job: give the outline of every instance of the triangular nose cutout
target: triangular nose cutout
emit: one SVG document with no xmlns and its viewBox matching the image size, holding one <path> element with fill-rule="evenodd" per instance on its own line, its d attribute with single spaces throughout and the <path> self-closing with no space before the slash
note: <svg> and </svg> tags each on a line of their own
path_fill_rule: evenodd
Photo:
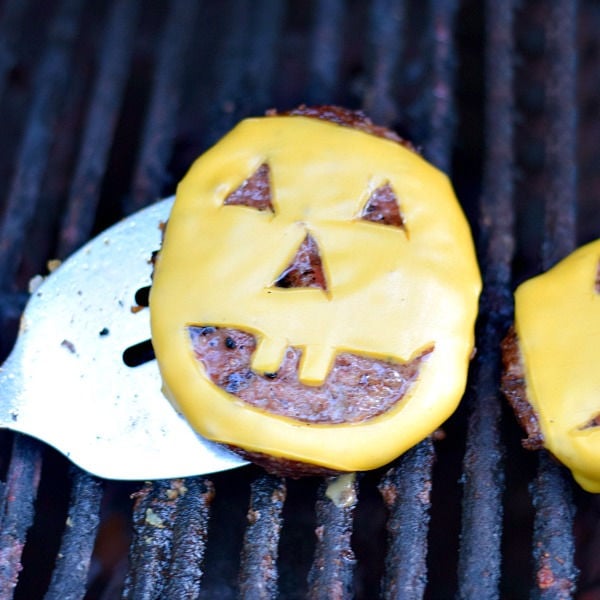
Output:
<svg viewBox="0 0 600 600">
<path fill-rule="evenodd" d="M 287 288 L 318 288 L 327 291 L 327 283 L 318 246 L 313 237 L 307 234 L 290 264 L 282 272 L 277 278 L 274 283 L 274 287 Z"/>
<path fill-rule="evenodd" d="M 263 163 L 252 175 L 243 182 L 225 198 L 223 205 L 243 205 L 261 211 L 267 211 L 274 212 L 271 198 L 270 175 L 270 170 L 268 164 Z"/>
<path fill-rule="evenodd" d="M 375 189 L 369 198 L 362 212 L 361 219 L 373 222 L 405 229 L 404 220 L 400 212 L 398 200 L 394 191 L 390 184 L 386 183 Z"/>
</svg>

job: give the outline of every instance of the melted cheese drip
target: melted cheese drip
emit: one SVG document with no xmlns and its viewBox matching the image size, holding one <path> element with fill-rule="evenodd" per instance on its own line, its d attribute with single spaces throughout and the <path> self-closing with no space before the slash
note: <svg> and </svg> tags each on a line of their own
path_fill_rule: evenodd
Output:
<svg viewBox="0 0 600 600">
<path fill-rule="evenodd" d="M 258 452 L 344 471 L 366 470 L 385 464 L 435 430 L 455 409 L 463 393 L 473 342 L 473 329 L 481 283 L 469 228 L 446 176 L 400 144 L 346 127 L 311 118 L 293 116 L 246 119 L 197 161 L 180 184 L 156 268 L 150 301 L 153 342 L 166 393 L 197 431 L 207 438 Z M 259 372 L 275 372 L 287 345 L 304 350 L 298 378 L 307 385 L 322 383 L 337 352 L 348 351 L 401 362 L 413 358 L 427 348 L 434 347 L 410 393 L 389 412 L 356 425 L 310 425 L 255 409 L 214 385 L 192 354 L 186 327 L 191 324 L 235 327 L 255 333 L 260 341 L 251 366 Z M 289 263 L 308 232 L 318 243 L 328 289 L 281 289 L 272 283 Z M 263 164 L 269 164 L 273 212 L 224 204 L 224 199 Z M 374 189 L 389 183 L 399 200 L 406 230 L 359 219 Z"/>
<path fill-rule="evenodd" d="M 600 239 L 579 249 L 546 273 L 524 283 L 516 291 L 515 324 L 525 368 L 528 398 L 538 416 L 545 446 L 562 462 L 571 469 L 574 477 L 583 488 L 594 493 L 600 493 L 600 426 L 588 426 L 592 420 L 600 414 L 600 295 L 595 288 L 600 258 Z"/>
<path fill-rule="evenodd" d="M 325 494 L 337 507 L 344 508 L 350 507 L 356 503 L 357 498 L 355 486 L 356 478 L 356 473 L 347 473 L 330 479 L 328 482 Z"/>
</svg>

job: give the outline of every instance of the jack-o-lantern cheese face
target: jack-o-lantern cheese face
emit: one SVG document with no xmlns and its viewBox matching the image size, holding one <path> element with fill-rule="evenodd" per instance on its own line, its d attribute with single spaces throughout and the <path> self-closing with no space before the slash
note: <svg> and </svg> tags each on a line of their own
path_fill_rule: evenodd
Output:
<svg viewBox="0 0 600 600">
<path fill-rule="evenodd" d="M 313 465 L 336 471 L 366 470 L 385 464 L 431 433 L 452 413 L 463 394 L 473 339 L 480 281 L 469 228 L 446 177 L 405 146 L 358 129 L 303 116 L 272 116 L 245 120 L 196 161 L 179 186 L 156 267 L 151 295 L 152 336 L 166 394 L 201 435 L 254 456 Z"/>
<path fill-rule="evenodd" d="M 526 398 L 535 414 L 534 428 L 527 427 L 531 437 L 545 447 L 571 470 L 578 483 L 588 491 L 600 493 L 600 239 L 579 249 L 547 272 L 522 284 L 515 293 L 515 327 L 524 375 Z"/>
</svg>

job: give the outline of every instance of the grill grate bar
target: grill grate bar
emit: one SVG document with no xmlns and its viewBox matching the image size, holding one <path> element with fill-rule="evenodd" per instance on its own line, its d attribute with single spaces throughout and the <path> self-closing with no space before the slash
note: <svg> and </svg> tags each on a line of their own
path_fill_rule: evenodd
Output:
<svg viewBox="0 0 600 600">
<path fill-rule="evenodd" d="M 12 454 L 7 476 L 7 480 L 2 491 L 2 508 L 0 526 L 0 596 L 3 600 L 12 598 L 21 567 L 21 559 L 27 532 L 33 521 L 35 509 L 34 504 L 39 485 L 42 466 L 42 448 L 39 442 L 31 438 L 19 435 L 15 435 L 13 439 Z"/>
<path fill-rule="evenodd" d="M 340 493 L 336 492 L 330 496 L 332 479 L 324 479 L 319 487 L 315 510 L 317 519 L 315 532 L 317 539 L 314 557 L 308 576 L 308 597 L 312 599 L 333 599 L 340 600 L 353 597 L 353 577 L 356 560 L 351 544 L 354 512 L 357 502 L 358 484 L 355 478 L 345 485 L 345 489 Z"/>
<path fill-rule="evenodd" d="M 13 0 L 5 2 L 3 9 L 2 21 L 0 25 L 0 98 L 2 98 L 8 79 L 8 74 L 13 67 L 18 63 L 16 47 L 18 43 L 18 38 L 23 26 L 23 22 L 26 15 L 27 3 L 22 0 Z"/>
<path fill-rule="evenodd" d="M 546 39 L 550 61 L 546 90 L 546 133 L 545 138 L 547 183 L 544 238 L 542 244 L 542 268 L 546 270 L 574 249 L 576 244 L 577 180 L 576 158 L 577 146 L 577 76 L 576 41 L 577 2 L 573 0 L 559 0 L 552 5 L 545 23 Z M 533 503 L 535 508 L 533 553 L 537 586 L 532 591 L 532 596 L 547 599 L 570 598 L 574 594 L 577 571 L 574 562 L 574 544 L 573 529 L 574 507 L 567 472 L 543 451 L 539 459 L 538 472 L 532 488 Z"/>
<path fill-rule="evenodd" d="M 77 36 L 78 24 L 83 7 L 81 0 L 64 0 L 59 9 L 51 26 L 48 47 L 38 71 L 35 83 L 35 94 L 28 117 L 26 128 L 17 159 L 16 171 L 10 187 L 5 215 L 0 227 L 0 288 L 7 289 L 14 280 L 20 263 L 19 259 L 29 225 L 32 221 L 41 196 L 40 192 L 52 142 L 52 127 L 62 106 L 62 102 L 68 81 L 73 52 L 73 45 Z"/>
<path fill-rule="evenodd" d="M 157 49 L 157 63 L 154 76 L 153 87 L 144 128 L 141 138 L 141 147 L 133 179 L 131 197 L 124 202 L 124 212 L 128 214 L 143 207 L 159 198 L 165 184 L 169 182 L 167 168 L 174 144 L 178 114 L 181 101 L 182 81 L 187 65 L 187 54 L 198 13 L 199 3 L 185 0 L 176 0 L 172 4 L 165 26 L 162 39 Z"/>
<path fill-rule="evenodd" d="M 197 597 L 203 572 L 202 567 L 206 543 L 207 529 L 210 504 L 214 496 L 213 483 L 203 478 L 197 477 L 184 480 L 184 486 L 178 489 L 177 482 L 171 484 L 171 489 L 175 488 L 180 495 L 177 507 L 177 513 L 173 528 L 173 551 L 170 569 L 163 595 L 164 598 L 191 599 Z"/>
<path fill-rule="evenodd" d="M 285 4 L 279 0 L 259 0 L 252 4 L 250 29 L 256 33 L 249 36 L 247 56 L 247 62 L 244 75 L 244 105 L 241 110 L 244 115 L 250 112 L 256 107 L 266 108 L 272 97 L 271 89 L 276 74 L 278 51 L 278 41 L 280 40 L 285 13 Z"/>
<path fill-rule="evenodd" d="M 125 0 L 116 0 L 108 17 L 106 29 L 99 53 L 99 68 L 84 129 L 80 153 L 69 195 L 69 203 L 60 234 L 58 256 L 64 257 L 70 254 L 89 238 L 99 200 L 101 183 L 106 171 L 109 154 L 113 140 L 128 75 L 138 12 L 138 3 Z"/>
<path fill-rule="evenodd" d="M 233 4 L 228 20 L 228 26 L 220 49 L 216 58 L 216 70 L 218 74 L 215 96 L 208 110 L 208 131 L 205 142 L 212 144 L 235 125 L 240 119 L 256 111 L 263 112 L 273 100 L 272 88 L 278 76 L 283 77 L 278 71 L 283 65 L 277 63 L 285 18 L 285 4 L 276 0 L 264 0 L 260 3 L 251 4 L 246 0 L 232 0 Z"/>
<path fill-rule="evenodd" d="M 398 116 L 398 111 L 394 96 L 393 83 L 396 79 L 400 57 L 403 49 L 405 35 L 406 5 L 402 0 L 374 0 L 371 7 L 368 33 L 373 55 L 371 69 L 371 78 L 364 99 L 364 108 L 374 122 L 385 125 L 393 124 Z"/>
<path fill-rule="evenodd" d="M 174 520 L 175 504 L 167 495 L 172 488 L 168 481 L 147 482 L 140 491 L 134 493 L 133 522 L 133 539 L 130 546 L 129 569 L 123 592 L 123 598 L 131 598 L 150 599 L 156 597 L 164 584 L 164 579 L 168 571 L 169 560 L 171 556 L 172 526 Z"/>
<path fill-rule="evenodd" d="M 123 599 L 146 600 L 165 598 L 196 598 L 199 592 L 205 548 L 210 506 L 214 495 L 213 482 L 197 477 L 184 479 L 165 480 L 147 483 L 142 490 L 136 493 L 133 513 L 134 525 L 134 536 L 130 549 L 130 569 L 126 579 L 123 594 Z"/>
<path fill-rule="evenodd" d="M 530 597 L 548 600 L 562 600 L 573 597 L 577 575 L 577 570 L 574 564 L 574 556 L 573 519 L 575 510 L 572 501 L 572 490 L 564 468 L 559 465 L 546 452 L 540 451 L 538 472 L 531 488 L 535 511 L 533 557 L 535 565 L 535 585 Z"/>
<path fill-rule="evenodd" d="M 281 515 L 287 491 L 285 480 L 274 476 L 266 475 L 256 479 L 251 485 L 250 506 L 247 515 L 248 524 L 245 531 L 240 571 L 240 597 L 250 600 L 268 599 L 277 597 L 277 583 L 278 577 L 277 566 L 278 548 L 282 519 Z"/>
<path fill-rule="evenodd" d="M 425 153 L 429 160 L 444 172 L 451 173 L 451 167 L 452 145 L 454 141 L 456 120 L 454 91 L 455 83 L 456 52 L 454 35 L 456 14 L 458 10 L 458 0 L 446 0 L 442 2 L 437 1 L 430 4 L 432 13 L 430 22 L 432 43 L 431 80 L 431 103 L 428 116 L 429 124 L 429 132 L 428 139 L 425 144 Z"/>
<path fill-rule="evenodd" d="M 397 467 L 391 468 L 379 484 L 379 490 L 390 513 L 387 521 L 388 545 L 385 561 L 385 572 L 382 586 L 383 598 L 422 598 L 427 581 L 427 568 L 426 564 L 427 540 L 431 502 L 431 474 L 435 455 L 432 439 L 428 438 L 410 450 L 401 458 Z"/>
<path fill-rule="evenodd" d="M 67 523 L 63 536 L 61 546 L 57 557 L 57 561 L 48 590 L 45 596 L 45 600 L 73 600 L 84 597 L 87 585 L 89 569 L 96 536 L 100 520 L 100 506 L 103 493 L 103 486 L 101 481 L 73 466 L 72 471 L 72 482 L 71 499 Z"/>
<path fill-rule="evenodd" d="M 315 7 L 315 19 L 311 39 L 310 69 L 307 95 L 310 104 L 316 105 L 320 104 L 331 103 L 332 98 L 336 97 L 338 86 L 343 38 L 344 5 L 342 0 L 319 0 Z"/>
<path fill-rule="evenodd" d="M 513 34 L 514 2 L 497 3 L 492 0 L 486 3 L 486 113 L 485 118 L 486 150 L 483 189 L 480 205 L 480 255 L 484 285 L 481 301 L 482 310 L 478 328 L 478 347 L 475 387 L 477 392 L 468 424 L 467 447 L 463 464 L 464 481 L 463 514 L 459 560 L 459 597 L 464 598 L 476 597 L 499 598 L 503 506 L 502 495 L 504 485 L 503 454 L 500 437 L 501 403 L 499 388 L 501 364 L 500 343 L 509 325 L 512 313 L 511 284 L 511 264 L 514 252 L 514 149 L 514 92 L 513 88 L 515 43 Z"/>
<path fill-rule="evenodd" d="M 547 269 L 575 249 L 576 243 L 577 199 L 577 81 L 576 34 L 577 4 L 576 0 L 560 0 L 555 3 L 546 22 L 546 34 L 550 59 L 550 71 L 546 80 L 547 132 L 545 143 L 550 190 L 546 195 L 544 238 L 542 252 L 542 268 Z"/>
<path fill-rule="evenodd" d="M 232 0 L 234 5 L 227 19 L 228 25 L 215 60 L 218 77 L 218 84 L 212 105 L 208 110 L 208 125 L 207 143 L 212 144 L 234 125 L 240 117 L 240 105 L 242 101 L 240 91 L 243 87 L 243 78 L 247 37 L 247 23 L 249 19 L 249 8 L 247 0 Z"/>
</svg>

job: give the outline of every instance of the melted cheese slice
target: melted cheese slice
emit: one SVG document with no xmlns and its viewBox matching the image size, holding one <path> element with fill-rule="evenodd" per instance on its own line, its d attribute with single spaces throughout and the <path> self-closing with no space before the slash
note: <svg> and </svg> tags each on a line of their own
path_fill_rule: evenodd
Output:
<svg viewBox="0 0 600 600">
<path fill-rule="evenodd" d="M 196 161 L 180 185 L 157 263 L 150 300 L 153 342 L 167 395 L 199 433 L 209 439 L 262 453 L 344 471 L 367 470 L 387 463 L 431 433 L 454 411 L 463 393 L 474 341 L 473 334 L 481 282 L 469 228 L 446 176 L 411 151 L 394 142 L 314 118 L 291 116 L 247 119 Z M 411 391 L 390 411 L 359 424 L 311 425 L 256 409 L 212 383 L 191 350 L 187 327 L 192 324 L 233 327 L 256 334 L 259 342 L 251 366 L 258 372 L 276 371 L 286 346 L 300 347 L 304 351 L 298 379 L 307 385 L 317 385 L 324 380 L 337 352 L 347 351 L 399 362 L 406 361 L 433 347 Z M 291 260 L 307 233 L 318 243 L 328 289 L 278 289 L 272 283 Z M 225 198 L 264 164 L 269 165 L 272 211 L 224 204 Z M 360 220 L 360 215 L 374 190 L 389 183 L 398 199 L 405 226 L 399 228 Z"/>
<path fill-rule="evenodd" d="M 549 271 L 522 284 L 516 291 L 515 324 L 525 368 L 528 399 L 537 413 L 545 447 L 570 469 L 580 485 L 588 491 L 600 493 L 600 426 L 594 425 L 594 419 L 598 418 L 600 425 L 600 295 L 597 282 L 600 262 L 600 239 L 579 249 Z"/>
</svg>

